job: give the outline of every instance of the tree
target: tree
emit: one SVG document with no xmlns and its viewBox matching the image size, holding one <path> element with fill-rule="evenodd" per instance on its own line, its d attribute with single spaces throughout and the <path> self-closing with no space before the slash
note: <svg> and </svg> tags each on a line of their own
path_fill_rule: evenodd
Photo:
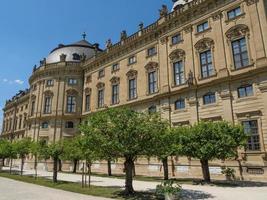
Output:
<svg viewBox="0 0 267 200">
<path fill-rule="evenodd" d="M 0 139 L 0 159 L 2 159 L 2 166 L 0 163 L 0 167 L 3 166 L 4 166 L 4 161 L 5 159 L 10 157 L 10 153 L 11 145 L 10 141 L 9 141 L 5 139 Z M 1 167 L 0 169 L 1 171 Z"/>
<path fill-rule="evenodd" d="M 168 157 L 172 155 L 173 155 L 174 151 L 173 147 L 174 143 L 174 135 L 170 130 L 170 126 L 168 122 L 164 120 L 161 119 L 159 113 L 155 113 L 151 115 L 151 118 L 148 125 L 150 124 L 150 128 L 149 129 L 154 132 L 152 133 L 154 134 L 153 141 L 154 146 L 153 148 L 151 147 L 147 153 L 149 155 L 152 150 L 152 154 L 149 156 L 155 156 L 159 158 L 162 161 L 163 165 L 164 176 L 164 180 L 168 180 L 169 178 L 168 161 Z"/>
<path fill-rule="evenodd" d="M 63 142 L 61 141 L 59 141 L 48 145 L 46 150 L 45 148 L 45 150 L 41 152 L 42 157 L 47 158 L 48 156 L 52 158 L 53 160 L 53 182 L 56 183 L 57 181 L 58 166 L 58 162 L 60 157 L 63 153 Z"/>
<path fill-rule="evenodd" d="M 100 153 L 112 152 L 115 157 L 123 157 L 125 161 L 124 165 L 125 167 L 125 193 L 128 195 L 134 193 L 133 184 L 133 174 L 134 162 L 139 155 L 144 155 L 151 154 L 150 152 L 154 145 L 153 142 L 153 137 L 155 137 L 155 134 L 152 128 L 153 127 L 151 117 L 152 116 L 144 113 L 139 113 L 126 108 L 118 108 L 116 109 L 111 109 L 107 110 L 105 114 L 107 118 L 108 122 L 107 121 L 109 131 L 108 135 L 99 129 L 101 125 L 98 120 L 100 115 L 103 115 L 99 112 L 94 114 L 88 118 L 88 123 L 84 123 L 80 128 L 81 132 L 90 137 L 90 139 L 97 142 Z"/>
<path fill-rule="evenodd" d="M 73 173 L 76 173 L 77 169 L 77 165 L 78 163 L 83 157 L 82 151 L 80 143 L 81 137 L 79 136 L 73 138 L 64 140 L 63 143 L 64 148 L 63 149 L 63 154 L 62 156 L 63 160 L 68 160 L 73 162 Z"/>
<path fill-rule="evenodd" d="M 218 122 L 200 122 L 189 128 L 187 132 L 182 132 L 182 133 L 178 131 L 179 135 L 179 147 L 180 153 L 189 157 L 200 159 L 204 181 L 208 183 L 210 182 L 209 161 L 216 159 L 227 159 L 235 157 L 237 152 L 237 149 L 245 145 L 246 139 L 247 137 L 243 130 L 242 126 L 237 125 L 233 125 L 229 123 L 224 121 Z"/>
<path fill-rule="evenodd" d="M 13 143 L 14 147 L 14 149 L 16 153 L 21 160 L 21 166 L 20 173 L 22 177 L 23 172 L 24 164 L 26 156 L 30 153 L 31 141 L 31 139 L 29 138 L 23 138 L 23 139 L 15 141 L 15 143 Z"/>
</svg>

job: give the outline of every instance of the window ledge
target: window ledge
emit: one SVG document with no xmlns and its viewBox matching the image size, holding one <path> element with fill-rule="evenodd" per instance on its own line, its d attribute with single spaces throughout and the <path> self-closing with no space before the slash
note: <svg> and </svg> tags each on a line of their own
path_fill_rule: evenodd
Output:
<svg viewBox="0 0 267 200">
<path fill-rule="evenodd" d="M 136 61 L 132 63 L 128 63 L 127 66 L 131 66 L 137 63 L 137 61 Z"/>
<path fill-rule="evenodd" d="M 199 108 L 203 109 L 207 109 L 211 107 L 214 107 L 220 105 L 217 103 L 212 103 L 210 104 L 203 105 Z"/>
<path fill-rule="evenodd" d="M 251 100 L 257 100 L 257 97 L 255 96 L 248 96 L 246 97 L 238 98 L 236 101 L 236 103 L 238 103 Z"/>
<path fill-rule="evenodd" d="M 127 101 L 133 101 L 137 99 L 138 97 L 137 95 L 135 98 L 134 98 L 129 99 L 128 97 Z"/>
<path fill-rule="evenodd" d="M 115 73 L 119 71 L 121 69 L 117 68 L 119 69 L 113 70 L 112 69 L 111 73 Z"/>
<path fill-rule="evenodd" d="M 238 68 L 234 68 L 236 67 L 232 65 L 231 68 L 232 73 L 234 71 L 238 71 L 249 68 L 254 66 L 254 62 L 250 63 L 249 65 Z"/>
<path fill-rule="evenodd" d="M 159 90 L 154 91 L 156 92 L 151 93 L 147 92 L 146 94 L 147 96 L 151 96 L 159 93 Z"/>
<path fill-rule="evenodd" d="M 173 82 L 171 86 L 173 88 L 183 87 L 181 86 L 187 86 L 187 82 L 185 81 L 184 83 L 177 85 L 176 86 Z"/>
<path fill-rule="evenodd" d="M 150 55 L 147 55 L 146 58 L 150 58 L 156 56 L 157 54 L 157 52 L 154 53 Z"/>
<path fill-rule="evenodd" d="M 182 40 L 178 41 L 180 42 L 174 43 L 172 43 L 168 46 L 173 47 L 180 44 L 184 42 L 183 38 Z"/>
<path fill-rule="evenodd" d="M 173 111 L 173 114 L 177 114 L 187 112 L 189 110 L 186 108 L 182 108 L 184 109 L 178 109 Z"/>
<path fill-rule="evenodd" d="M 199 76 L 198 79 L 199 81 L 206 80 L 212 78 L 217 77 L 217 72 L 214 72 L 214 74 L 206 77 Z"/>
</svg>

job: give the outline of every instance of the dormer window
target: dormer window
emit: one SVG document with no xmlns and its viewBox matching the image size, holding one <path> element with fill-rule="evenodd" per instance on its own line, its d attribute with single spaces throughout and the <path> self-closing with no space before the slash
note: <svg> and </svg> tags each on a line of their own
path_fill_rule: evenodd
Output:
<svg viewBox="0 0 267 200">
<path fill-rule="evenodd" d="M 80 55 L 76 53 L 74 53 L 73 56 L 73 60 L 80 60 Z"/>
</svg>

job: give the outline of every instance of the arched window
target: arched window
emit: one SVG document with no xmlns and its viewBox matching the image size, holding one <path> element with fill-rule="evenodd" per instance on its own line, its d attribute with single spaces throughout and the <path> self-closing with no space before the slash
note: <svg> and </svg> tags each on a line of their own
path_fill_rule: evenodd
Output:
<svg viewBox="0 0 267 200">
<path fill-rule="evenodd" d="M 48 129 L 49 123 L 48 122 L 44 122 L 41 124 L 41 128 L 44 129 Z"/>
<path fill-rule="evenodd" d="M 67 121 L 65 125 L 65 128 L 70 128 L 68 129 L 73 128 L 74 128 L 74 123 L 71 121 Z"/>
</svg>

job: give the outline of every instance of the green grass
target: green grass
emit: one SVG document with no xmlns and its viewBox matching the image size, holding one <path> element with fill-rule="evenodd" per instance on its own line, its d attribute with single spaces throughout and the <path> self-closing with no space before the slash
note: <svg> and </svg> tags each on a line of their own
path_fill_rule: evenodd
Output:
<svg viewBox="0 0 267 200">
<path fill-rule="evenodd" d="M 96 186 L 92 186 L 89 188 L 82 188 L 80 183 L 75 183 L 62 181 L 58 181 L 58 183 L 54 183 L 50 180 L 45 178 L 40 178 L 39 176 L 36 180 L 34 177 L 30 176 L 22 176 L 14 174 L 10 174 L 5 172 L 1 172 L 0 177 L 8 178 L 11 179 L 24 182 L 38 185 L 66 191 L 83 194 L 88 195 L 97 196 L 115 199 L 122 200 L 154 200 L 159 199 L 153 194 L 155 193 L 145 192 L 136 192 L 134 195 L 130 196 L 125 196 L 123 193 L 122 189 L 118 187 L 108 187 Z"/>
</svg>

